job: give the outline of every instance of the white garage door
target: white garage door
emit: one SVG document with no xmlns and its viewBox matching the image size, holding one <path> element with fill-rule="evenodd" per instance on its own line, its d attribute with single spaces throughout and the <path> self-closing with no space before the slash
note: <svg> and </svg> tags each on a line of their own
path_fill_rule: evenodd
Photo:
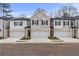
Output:
<svg viewBox="0 0 79 59">
<path fill-rule="evenodd" d="M 61 38 L 68 37 L 72 37 L 72 33 L 70 32 L 54 32 L 54 36 L 59 37 L 63 37 Z"/>
<path fill-rule="evenodd" d="M 20 38 L 24 36 L 24 32 L 10 32 L 10 37 L 16 38 Z"/>
<path fill-rule="evenodd" d="M 32 38 L 48 38 L 48 32 L 32 32 L 31 35 Z"/>
</svg>

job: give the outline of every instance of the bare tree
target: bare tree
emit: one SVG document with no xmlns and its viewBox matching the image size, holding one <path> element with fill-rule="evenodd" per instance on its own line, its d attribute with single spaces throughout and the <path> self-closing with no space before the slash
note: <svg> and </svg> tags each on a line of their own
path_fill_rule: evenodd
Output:
<svg viewBox="0 0 79 59">
<path fill-rule="evenodd" d="M 78 11 L 77 8 L 76 8 L 72 5 L 68 5 L 70 6 L 65 6 L 61 8 L 57 11 L 55 13 L 55 17 L 70 17 L 77 16 L 78 15 Z"/>
</svg>

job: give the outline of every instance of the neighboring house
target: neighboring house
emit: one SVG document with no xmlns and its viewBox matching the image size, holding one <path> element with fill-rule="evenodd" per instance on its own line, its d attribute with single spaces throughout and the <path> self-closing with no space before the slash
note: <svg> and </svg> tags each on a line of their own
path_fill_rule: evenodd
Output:
<svg viewBox="0 0 79 59">
<path fill-rule="evenodd" d="M 51 18 L 51 24 L 52 22 L 51 28 L 52 26 L 54 27 L 50 29 L 55 30 L 53 32 L 53 36 L 56 37 L 66 37 L 64 38 L 70 37 L 71 39 L 71 37 L 75 38 L 79 38 L 79 17 L 63 17 L 59 18 Z"/>
<path fill-rule="evenodd" d="M 79 16 L 73 17 L 55 17 L 57 18 L 48 17 L 43 9 L 39 9 L 35 11 L 34 16 L 33 14 L 31 18 L 13 18 L 8 20 L 4 20 L 7 18 L 4 19 L 0 18 L 0 37 L 6 36 L 5 37 L 5 38 L 9 37 L 18 38 L 26 37 L 27 38 L 48 38 L 49 36 L 56 37 L 61 37 L 68 38 L 66 37 L 75 38 L 79 38 Z M 4 21 L 4 29 L 3 26 L 3 19 Z M 3 34 L 4 31 L 4 36 Z"/>
<path fill-rule="evenodd" d="M 8 34 L 9 28 L 7 27 L 9 27 L 8 23 L 9 25 L 8 20 L 10 18 L 4 17 L 0 17 L 0 37 L 7 38 L 9 33 Z"/>
<path fill-rule="evenodd" d="M 31 20 L 27 18 L 13 18 L 15 19 L 11 19 L 10 22 L 10 34 L 9 32 L 10 35 L 9 36 L 14 38 L 19 37 L 24 37 L 26 34 L 27 36 L 26 32 L 26 28 L 31 24 L 27 23 Z"/>
</svg>

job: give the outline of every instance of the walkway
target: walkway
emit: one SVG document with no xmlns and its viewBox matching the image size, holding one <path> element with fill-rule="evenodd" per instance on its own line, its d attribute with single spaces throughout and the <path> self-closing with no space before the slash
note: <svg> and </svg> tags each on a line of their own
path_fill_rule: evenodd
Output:
<svg viewBox="0 0 79 59">
<path fill-rule="evenodd" d="M 47 38 L 33 38 L 27 42 L 31 43 L 50 43 L 50 40 Z"/>
<path fill-rule="evenodd" d="M 22 42 L 15 42 L 17 41 L 21 41 L 20 38 L 9 38 L 5 39 L 1 39 L 0 42 L 1 43 L 79 43 L 79 39 L 71 38 L 60 38 L 58 39 L 65 41 L 63 42 L 54 42 L 50 40 L 47 38 L 33 38 L 30 40 L 25 40 L 23 41 L 22 39 Z"/>
<path fill-rule="evenodd" d="M 5 39 L 2 39 L 1 38 L 0 43 L 14 43 L 19 40 L 21 39 L 19 38 L 9 38 Z"/>
<path fill-rule="evenodd" d="M 64 41 L 66 43 L 79 43 L 79 39 L 73 38 L 59 38 L 59 39 Z"/>
</svg>

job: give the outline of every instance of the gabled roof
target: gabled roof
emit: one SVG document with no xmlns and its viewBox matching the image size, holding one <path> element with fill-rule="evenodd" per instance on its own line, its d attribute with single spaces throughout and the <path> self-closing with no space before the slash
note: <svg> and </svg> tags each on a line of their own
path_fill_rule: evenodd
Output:
<svg viewBox="0 0 79 59">
<path fill-rule="evenodd" d="M 48 18 L 49 17 L 45 14 L 45 10 L 40 8 L 38 8 L 35 12 L 33 16 L 30 17 L 32 18 L 40 13 L 44 15 L 44 16 Z"/>
<path fill-rule="evenodd" d="M 79 18 L 79 16 L 74 16 L 76 17 L 59 17 L 51 18 L 51 20 L 78 20 Z"/>
</svg>

